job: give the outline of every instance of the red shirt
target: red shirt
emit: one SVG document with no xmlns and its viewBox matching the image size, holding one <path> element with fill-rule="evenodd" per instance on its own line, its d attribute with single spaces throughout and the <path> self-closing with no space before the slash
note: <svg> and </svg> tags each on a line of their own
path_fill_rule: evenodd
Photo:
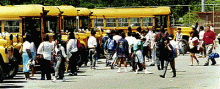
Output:
<svg viewBox="0 0 220 89">
<path fill-rule="evenodd" d="M 214 32 L 210 30 L 211 31 L 206 31 L 204 34 L 203 40 L 205 44 L 212 44 L 213 43 L 213 39 L 214 41 L 216 37 L 215 38 L 215 33 Z"/>
</svg>

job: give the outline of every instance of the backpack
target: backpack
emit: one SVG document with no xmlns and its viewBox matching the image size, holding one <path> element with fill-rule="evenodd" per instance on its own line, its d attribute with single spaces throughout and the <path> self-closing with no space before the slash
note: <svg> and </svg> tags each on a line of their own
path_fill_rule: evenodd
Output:
<svg viewBox="0 0 220 89">
<path fill-rule="evenodd" d="M 164 44 L 164 38 L 160 32 L 159 34 L 159 39 L 157 41 L 157 45 L 160 46 Z"/>
<path fill-rule="evenodd" d="M 176 58 L 177 56 L 177 54 L 175 49 L 171 44 L 172 50 L 173 58 Z"/>
<path fill-rule="evenodd" d="M 120 52 L 125 52 L 125 45 L 123 44 L 125 44 L 124 40 L 119 40 L 118 43 L 118 52 L 120 49 Z"/>
<path fill-rule="evenodd" d="M 114 40 L 110 39 L 109 40 L 107 46 L 107 50 L 114 50 L 115 48 L 115 44 Z"/>
</svg>

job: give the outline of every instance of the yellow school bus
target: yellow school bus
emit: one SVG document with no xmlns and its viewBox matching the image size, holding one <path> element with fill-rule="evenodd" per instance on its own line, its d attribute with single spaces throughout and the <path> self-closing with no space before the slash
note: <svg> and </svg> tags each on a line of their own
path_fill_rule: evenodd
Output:
<svg viewBox="0 0 220 89">
<path fill-rule="evenodd" d="M 164 26 L 165 28 L 166 29 L 171 32 L 170 29 L 170 13 L 171 15 L 170 7 L 161 7 L 153 8 L 147 7 L 145 8 L 114 8 L 94 9 L 90 9 L 91 13 L 92 11 L 93 13 L 91 17 L 92 21 L 92 27 L 101 27 L 105 29 L 122 29 L 126 30 L 130 26 L 133 28 L 131 29 L 136 29 L 140 26 L 143 30 L 144 27 L 148 27 L 150 28 L 153 26 L 157 27 L 155 28 L 160 28 L 160 26 Z"/>
<path fill-rule="evenodd" d="M 18 70 L 18 64 L 21 64 L 22 60 L 22 58 L 19 52 L 20 49 L 23 42 L 22 36 L 24 32 L 25 26 L 25 17 L 41 17 L 41 13 L 43 13 L 42 9 L 42 5 L 33 5 L 15 6 L 9 5 L 7 6 L 0 6 L 0 29 L 1 34 L 0 41 L 0 70 L 3 76 L 1 76 L 0 80 L 2 83 L 4 77 L 5 78 L 13 78 L 16 74 Z"/>
</svg>

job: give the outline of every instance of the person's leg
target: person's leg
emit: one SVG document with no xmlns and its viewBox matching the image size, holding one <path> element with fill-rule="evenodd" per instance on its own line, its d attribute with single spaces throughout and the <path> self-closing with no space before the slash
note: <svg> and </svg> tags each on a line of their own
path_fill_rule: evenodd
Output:
<svg viewBox="0 0 220 89">
<path fill-rule="evenodd" d="M 122 57 L 119 57 L 118 60 L 118 67 L 119 67 L 117 72 L 121 72 L 121 61 Z"/>
<path fill-rule="evenodd" d="M 155 65 L 156 57 L 156 53 L 154 47 L 151 52 L 152 60 L 152 64 L 151 62 L 150 66 L 154 66 Z"/>
<path fill-rule="evenodd" d="M 181 47 L 180 49 L 180 44 L 178 44 L 177 53 L 178 57 L 180 55 L 180 51 Z"/>
<path fill-rule="evenodd" d="M 93 52 L 92 57 L 92 62 L 93 60 L 92 65 L 93 69 L 95 69 L 96 61 L 96 54 L 94 54 L 95 50 L 93 48 L 92 52 L 93 50 L 92 54 Z"/>
<path fill-rule="evenodd" d="M 173 73 L 173 77 L 176 77 L 176 73 L 175 64 L 175 60 L 171 61 L 170 63 Z"/>
<path fill-rule="evenodd" d="M 198 66 L 199 64 L 199 62 L 196 56 L 195 57 L 195 53 L 194 52 L 193 57 L 197 62 Z"/>
<path fill-rule="evenodd" d="M 50 67 L 51 63 L 50 65 L 50 60 L 46 60 L 45 62 L 46 66 L 45 67 L 47 68 L 44 68 L 48 70 L 44 73 L 46 73 L 47 80 L 51 80 L 51 65 Z"/>
<path fill-rule="evenodd" d="M 211 65 L 215 65 L 216 63 L 215 59 L 213 58 L 211 59 L 212 63 Z"/>
<path fill-rule="evenodd" d="M 161 74 L 160 77 L 165 78 L 166 70 L 167 72 L 167 67 L 169 63 L 170 62 L 166 61 L 165 62 L 164 72 L 162 76 Z"/>
<path fill-rule="evenodd" d="M 214 44 L 210 44 L 206 45 L 206 51 L 207 55 L 210 55 L 212 53 L 213 45 Z M 208 66 L 209 64 L 209 57 L 208 59 L 204 66 Z"/>
<path fill-rule="evenodd" d="M 184 55 L 185 52 L 184 49 L 182 41 L 180 43 L 180 49 L 183 55 Z"/>
<path fill-rule="evenodd" d="M 195 53 L 190 53 L 191 62 L 190 66 L 193 66 L 193 54 Z"/>
<path fill-rule="evenodd" d="M 129 72 L 127 70 L 127 64 L 126 57 L 124 57 L 123 60 L 124 62 L 125 72 Z"/>
</svg>

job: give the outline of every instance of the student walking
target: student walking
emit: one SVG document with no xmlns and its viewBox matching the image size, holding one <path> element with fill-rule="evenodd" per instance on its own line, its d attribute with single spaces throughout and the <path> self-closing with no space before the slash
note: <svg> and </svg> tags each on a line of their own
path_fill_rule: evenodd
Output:
<svg viewBox="0 0 220 89">
<path fill-rule="evenodd" d="M 172 54 L 173 50 L 175 50 L 169 42 L 169 39 L 165 39 L 164 44 L 165 42 L 164 56 L 165 63 L 164 70 L 164 71 L 163 75 L 160 75 L 160 77 L 165 78 L 166 71 L 169 63 L 170 63 L 173 73 L 173 77 L 176 77 L 176 72 L 174 62 L 173 52 Z"/>
<path fill-rule="evenodd" d="M 118 40 L 118 43 L 116 47 L 117 51 L 117 52 L 119 63 L 118 68 L 119 66 L 118 71 L 119 72 L 121 72 L 121 62 L 123 62 L 124 60 L 125 72 L 128 72 L 127 68 L 127 64 L 126 59 L 128 56 L 128 52 L 129 54 L 128 49 L 128 43 L 126 39 L 125 38 L 125 34 L 123 33 L 121 34 L 122 38 Z"/>
<path fill-rule="evenodd" d="M 69 60 L 69 66 L 71 70 L 71 73 L 69 73 L 70 76 L 75 75 L 77 75 L 77 66 L 76 68 L 77 64 L 77 60 L 79 57 L 78 51 L 79 51 L 77 43 L 78 43 L 78 41 L 75 37 L 74 33 L 72 31 L 69 35 L 69 42 L 67 44 L 67 54 L 69 51 L 72 55 Z"/>
<path fill-rule="evenodd" d="M 113 40 L 113 35 L 111 34 L 110 33 L 109 38 L 106 42 L 105 45 L 105 49 L 107 54 L 106 61 L 106 65 L 107 67 L 110 63 L 110 59 L 112 61 L 110 67 L 111 65 L 111 69 L 115 68 L 113 66 L 113 62 L 114 62 L 113 58 L 112 58 L 116 51 L 116 42 L 117 41 Z"/>
<path fill-rule="evenodd" d="M 49 37 L 47 34 L 44 38 L 44 42 L 42 42 L 39 46 L 37 50 L 37 54 L 39 54 L 43 56 L 43 58 L 40 62 L 41 66 L 41 71 L 42 69 L 41 74 L 41 80 L 45 80 L 45 75 L 46 73 L 47 80 L 51 80 L 51 66 L 49 65 L 51 65 L 50 61 L 51 63 L 51 58 L 52 54 L 51 53 L 53 49 L 53 44 L 49 42 Z"/>
<path fill-rule="evenodd" d="M 191 37 L 189 39 L 189 46 L 190 48 L 189 53 L 190 51 L 191 62 L 190 66 L 193 66 L 193 58 L 196 60 L 198 65 L 199 65 L 199 60 L 198 62 L 196 55 L 195 57 L 195 53 L 197 53 L 197 52 L 198 38 L 196 37 L 195 32 L 192 31 L 190 34 Z"/>
<path fill-rule="evenodd" d="M 66 80 L 64 76 L 65 65 L 65 61 L 68 65 L 68 62 L 66 58 L 67 58 L 67 54 L 66 56 L 65 50 L 63 46 L 61 46 L 60 41 L 61 43 L 61 39 L 59 37 L 55 40 L 54 53 L 53 55 L 55 56 L 54 59 L 55 63 L 56 61 L 55 72 L 55 77 L 52 82 L 56 82 L 57 78 L 58 78 L 58 74 L 60 74 L 60 78 L 61 76 L 63 78 L 63 82 Z"/>
<path fill-rule="evenodd" d="M 31 38 L 30 34 L 27 34 L 25 40 L 25 42 L 23 44 L 23 55 L 22 53 L 23 57 L 22 60 L 23 58 L 23 71 L 25 75 L 25 78 L 26 80 L 30 78 L 29 73 L 29 69 L 30 65 L 29 67 L 28 63 L 31 59 L 31 62 L 33 60 L 30 49 L 31 44 L 30 43 L 30 38 Z"/>
<path fill-rule="evenodd" d="M 91 71 L 93 69 L 97 69 L 95 68 L 96 62 L 96 52 L 97 54 L 96 49 L 97 41 L 95 37 L 96 31 L 92 30 L 91 32 L 91 36 L 89 37 L 88 41 L 89 55 L 91 64 L 90 62 Z"/>
<path fill-rule="evenodd" d="M 207 26 L 205 27 L 206 31 L 204 34 L 203 40 L 205 44 L 207 54 L 209 55 L 213 52 L 213 48 L 214 50 L 216 45 L 215 41 L 216 37 L 215 38 L 215 33 L 214 32 L 210 30 L 210 26 Z M 211 62 L 213 63 L 210 65 L 215 65 L 216 63 L 215 59 L 213 58 L 208 58 L 208 59 L 204 66 L 208 66 L 209 64 L 209 60 L 213 61 Z"/>
<path fill-rule="evenodd" d="M 36 57 L 36 52 L 37 54 L 36 49 L 36 48 L 35 44 L 33 40 L 33 37 L 30 44 L 30 50 L 32 57 L 33 60 L 30 62 L 32 62 L 31 69 L 32 73 L 31 71 L 31 76 L 29 77 L 33 77 L 34 75 L 34 68 Z"/>
<path fill-rule="evenodd" d="M 133 49 L 134 51 L 132 55 L 132 58 L 134 55 L 135 59 L 135 63 L 134 67 L 136 68 L 134 68 L 136 72 L 134 73 L 138 74 L 137 65 L 138 62 L 141 63 L 142 68 L 146 69 L 145 70 L 145 74 L 152 73 L 148 71 L 145 66 L 143 56 L 142 49 L 143 51 L 143 44 L 142 44 L 140 39 L 140 35 L 137 34 L 136 37 L 136 39 L 132 45 L 133 45 Z"/>
<path fill-rule="evenodd" d="M 180 52 L 182 52 L 184 56 L 184 51 L 182 41 L 183 36 L 181 32 L 181 28 L 179 28 L 177 29 L 176 38 L 176 42 L 178 43 L 178 47 L 177 52 L 178 56 L 180 56 Z"/>
<path fill-rule="evenodd" d="M 200 53 L 199 58 L 201 57 L 205 58 L 206 56 L 206 52 L 205 45 L 203 39 L 205 31 L 204 32 L 204 27 L 202 26 L 200 27 L 199 38 L 199 42 L 200 44 L 198 49 L 201 49 Z"/>
</svg>

